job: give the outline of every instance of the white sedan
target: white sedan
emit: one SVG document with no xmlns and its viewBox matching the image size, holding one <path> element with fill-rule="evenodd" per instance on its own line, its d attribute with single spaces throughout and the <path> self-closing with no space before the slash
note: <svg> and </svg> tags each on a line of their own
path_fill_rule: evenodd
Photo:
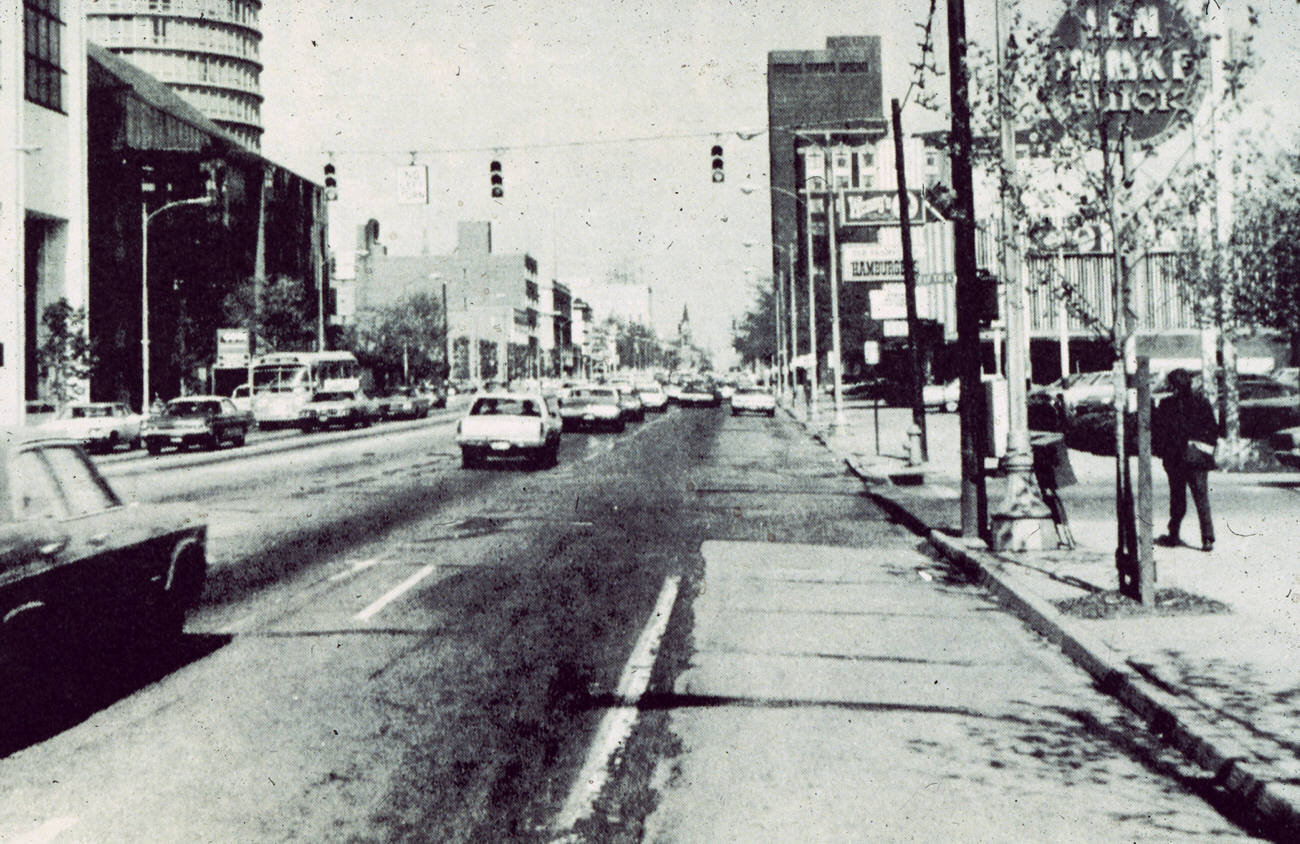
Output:
<svg viewBox="0 0 1300 844">
<path fill-rule="evenodd" d="M 141 428 L 143 417 L 134 413 L 123 404 L 106 402 L 74 402 L 65 406 L 56 417 L 40 426 L 42 431 L 77 441 L 88 450 L 108 452 L 123 444 L 129 450 L 141 445 Z"/>
<path fill-rule="evenodd" d="M 758 387 L 738 387 L 733 393 L 730 398 L 731 413 L 733 416 L 742 413 L 761 413 L 771 417 L 775 416 L 776 405 L 774 396 L 766 390 Z"/>
</svg>

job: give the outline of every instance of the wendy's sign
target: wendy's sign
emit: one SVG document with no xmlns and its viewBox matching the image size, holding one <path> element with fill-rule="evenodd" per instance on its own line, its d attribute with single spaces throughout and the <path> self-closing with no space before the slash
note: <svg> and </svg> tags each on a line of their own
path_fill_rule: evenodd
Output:
<svg viewBox="0 0 1300 844">
<path fill-rule="evenodd" d="M 1208 87 L 1208 44 L 1169 0 L 1078 0 L 1057 24 L 1051 39 L 1047 93 L 1058 121 L 1079 124 L 1069 128 L 1095 130 L 1106 119 L 1110 135 L 1118 140 L 1120 127 L 1125 127 L 1131 140 L 1155 143 L 1185 125 L 1199 105 Z"/>
</svg>

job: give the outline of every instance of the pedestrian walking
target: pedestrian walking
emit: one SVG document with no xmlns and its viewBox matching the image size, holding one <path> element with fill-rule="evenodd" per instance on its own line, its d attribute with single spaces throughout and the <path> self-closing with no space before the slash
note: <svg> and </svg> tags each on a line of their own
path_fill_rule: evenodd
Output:
<svg viewBox="0 0 1300 844">
<path fill-rule="evenodd" d="M 1175 370 L 1168 375 L 1167 382 L 1174 392 L 1158 404 L 1152 418 L 1152 434 L 1153 452 L 1161 458 L 1168 481 L 1170 496 L 1169 516 L 1167 532 L 1156 540 L 1157 545 L 1174 548 L 1180 544 L 1180 526 L 1186 511 L 1186 493 L 1190 490 L 1200 526 L 1201 550 L 1211 552 L 1215 538 L 1208 495 L 1208 470 L 1214 467 L 1213 449 L 1217 438 L 1218 427 L 1213 409 L 1203 394 L 1193 389 L 1191 373 L 1186 370 Z"/>
</svg>

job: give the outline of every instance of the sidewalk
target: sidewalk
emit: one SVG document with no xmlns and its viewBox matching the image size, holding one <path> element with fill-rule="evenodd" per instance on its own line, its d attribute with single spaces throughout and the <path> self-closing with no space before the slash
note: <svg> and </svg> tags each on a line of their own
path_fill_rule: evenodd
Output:
<svg viewBox="0 0 1300 844">
<path fill-rule="evenodd" d="M 1300 579 L 1293 567 L 1300 547 L 1300 521 L 1287 513 L 1298 477 L 1212 473 L 1211 492 L 1218 542 L 1210 554 L 1190 547 L 1155 549 L 1160 601 L 1150 610 L 1116 596 L 1114 493 L 1115 458 L 1070 451 L 1079 484 L 1061 490 L 1077 545 L 1076 549 L 994 554 L 983 543 L 960 538 L 960 440 L 957 414 L 927 414 L 929 460 L 912 484 L 891 484 L 886 475 L 905 465 L 910 409 L 848 405 L 842 426 L 831 427 L 830 401 L 823 401 L 816 426 L 808 424 L 802 403 L 788 412 L 862 478 L 870 494 L 898 520 L 927 535 L 937 550 L 985 584 L 1008 606 L 1092 675 L 1098 686 L 1123 701 L 1162 736 L 1210 774 L 1219 786 L 1280 840 L 1300 840 L 1300 669 L 1293 655 L 1300 651 Z M 1154 465 L 1155 533 L 1160 533 L 1169 503 L 1162 470 Z M 1003 482 L 993 477 L 986 486 L 991 507 L 999 501 Z M 1196 533 L 1194 510 L 1183 524 L 1184 536 Z M 1267 499 L 1276 511 L 1255 503 Z"/>
</svg>

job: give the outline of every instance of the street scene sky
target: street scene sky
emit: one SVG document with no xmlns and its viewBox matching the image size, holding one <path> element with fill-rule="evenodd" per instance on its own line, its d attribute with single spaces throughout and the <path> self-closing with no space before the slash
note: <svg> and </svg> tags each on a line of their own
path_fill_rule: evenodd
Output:
<svg viewBox="0 0 1300 844">
<path fill-rule="evenodd" d="M 331 240 L 346 266 L 356 226 L 373 217 L 391 254 L 448 253 L 454 248 L 457 220 L 492 220 L 496 252 L 528 252 L 539 260 L 541 277 L 566 282 L 578 293 L 616 272 L 636 285 L 623 300 L 626 316 L 649 320 L 661 336 L 672 334 L 685 305 L 700 344 L 717 352 L 728 348 L 731 323 L 750 305 L 754 285 L 771 271 L 767 170 L 766 55 L 773 49 L 824 49 L 827 36 L 873 34 L 882 37 L 884 101 L 906 94 L 919 53 L 920 27 L 932 10 L 927 0 L 880 4 L 823 0 L 773 4 L 757 0 L 613 3 L 585 7 L 545 0 L 471 4 L 401 0 L 378 4 L 343 0 L 301 0 L 291 4 L 267 3 L 262 12 L 264 153 L 316 181 L 327 159 L 337 167 L 340 198 L 331 208 Z M 1265 70 L 1250 93 L 1272 139 L 1293 146 L 1300 120 L 1291 101 L 1300 81 L 1300 53 L 1291 46 L 1300 34 L 1300 7 L 1292 0 L 1265 0 L 1255 41 Z M 396 169 L 414 163 L 429 167 L 430 203 L 398 205 Z M 968 31 L 976 43 L 992 46 L 994 3 L 967 2 Z M 946 128 L 948 115 L 909 105 L 904 113 L 905 131 Z M 934 8 L 937 62 L 946 71 L 946 6 Z M 709 149 L 716 142 L 724 147 L 726 182 L 711 183 Z M 491 160 L 502 161 L 506 196 L 490 198 L 488 168 Z M 1054 19 L 1062 7 L 1055 2 L 1033 2 L 1025 13 Z M 1248 7 L 1228 0 L 1222 13 L 1243 24 Z M 928 82 L 946 100 L 946 76 Z"/>
</svg>

